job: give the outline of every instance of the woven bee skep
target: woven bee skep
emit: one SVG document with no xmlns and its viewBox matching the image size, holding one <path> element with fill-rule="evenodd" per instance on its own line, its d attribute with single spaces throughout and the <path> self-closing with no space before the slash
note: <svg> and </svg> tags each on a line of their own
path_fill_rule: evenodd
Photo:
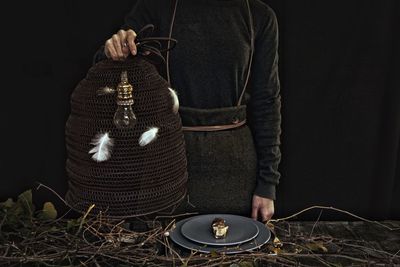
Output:
<svg viewBox="0 0 400 267">
<path fill-rule="evenodd" d="M 187 179 L 187 165 L 184 138 L 182 131 L 181 120 L 178 113 L 174 112 L 174 99 L 171 94 L 167 81 L 160 76 L 155 66 L 142 56 L 135 56 L 122 62 L 107 60 L 102 61 L 93 66 L 88 72 L 86 77 L 77 85 L 71 96 L 71 112 L 65 127 L 67 154 L 66 168 L 69 180 L 69 187 L 66 197 L 67 203 L 80 212 L 85 212 L 91 204 L 95 205 L 91 213 L 96 214 L 101 211 L 111 217 L 132 217 L 154 213 L 177 204 L 185 196 Z M 116 94 L 109 94 L 99 95 L 98 90 L 105 87 L 116 88 L 121 81 L 121 75 L 123 71 L 127 71 L 128 81 L 132 85 L 134 102 L 132 108 L 137 120 L 135 127 L 128 129 L 118 129 L 113 122 L 113 117 L 117 107 Z M 106 133 L 112 142 L 109 158 L 100 162 L 93 160 L 93 154 L 88 153 L 94 148 L 93 140 L 97 135 Z M 147 145 L 139 144 L 140 136 L 151 128 L 157 128 L 156 139 Z"/>
</svg>

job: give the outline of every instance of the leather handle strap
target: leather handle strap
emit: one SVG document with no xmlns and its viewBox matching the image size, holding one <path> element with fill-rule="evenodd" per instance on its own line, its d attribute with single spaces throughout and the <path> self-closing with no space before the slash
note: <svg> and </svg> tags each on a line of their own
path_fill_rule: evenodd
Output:
<svg viewBox="0 0 400 267">
<path fill-rule="evenodd" d="M 246 78 L 245 83 L 238 101 L 237 106 L 240 106 L 246 90 L 249 80 L 251 71 L 252 61 L 253 61 L 254 47 L 255 38 L 254 27 L 253 18 L 249 2 L 249 0 L 246 0 L 248 10 L 250 33 L 250 42 L 251 48 L 249 61 L 248 65 L 248 69 Z"/>
<path fill-rule="evenodd" d="M 243 126 L 246 122 L 246 118 L 245 120 L 232 123 L 233 124 L 222 125 L 202 126 L 183 126 L 182 129 L 184 131 L 188 131 L 205 132 L 209 132 L 226 130 L 233 129 Z"/>
<path fill-rule="evenodd" d="M 168 41 L 167 49 L 166 60 L 167 79 L 169 86 L 172 87 L 170 77 L 169 64 L 169 60 L 170 52 L 169 54 L 170 48 L 170 42 Z M 173 11 L 172 18 L 169 31 L 169 39 L 171 39 L 172 35 L 173 27 L 175 19 L 178 2 L 178 0 L 174 0 L 175 3 Z"/>
</svg>

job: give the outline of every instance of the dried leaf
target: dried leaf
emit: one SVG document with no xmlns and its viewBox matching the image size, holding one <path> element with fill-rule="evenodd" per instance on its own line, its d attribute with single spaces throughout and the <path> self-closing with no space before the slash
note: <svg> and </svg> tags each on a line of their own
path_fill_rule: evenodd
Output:
<svg viewBox="0 0 400 267">
<path fill-rule="evenodd" d="M 12 208 L 15 204 L 15 203 L 12 198 L 9 198 L 5 201 L 0 203 L 0 207 L 3 208 L 8 209 Z"/>
<path fill-rule="evenodd" d="M 20 208 L 21 206 L 23 214 L 24 215 L 28 215 L 30 218 L 35 210 L 35 208 L 32 201 L 32 192 L 31 190 L 27 190 L 18 196 L 18 198 L 17 202 Z"/>
<path fill-rule="evenodd" d="M 42 211 L 38 214 L 39 219 L 48 220 L 53 220 L 57 218 L 57 211 L 54 206 L 51 202 L 45 202 L 43 206 L 43 207 Z"/>
<path fill-rule="evenodd" d="M 279 248 L 283 247 L 283 243 L 281 242 L 277 236 L 275 236 L 273 240 L 273 244 L 275 248 Z"/>
<path fill-rule="evenodd" d="M 302 252 L 302 249 L 300 248 L 296 248 L 294 251 L 295 254 L 298 254 Z"/>
<path fill-rule="evenodd" d="M 281 248 L 272 246 L 268 246 L 268 249 L 271 255 L 272 254 L 279 255 L 281 252 L 282 254 Z"/>
<path fill-rule="evenodd" d="M 242 267 L 253 267 L 255 266 L 253 262 L 247 261 L 243 261 L 239 263 L 239 266 Z"/>
<path fill-rule="evenodd" d="M 276 234 L 274 225 L 270 222 L 268 222 L 267 221 L 266 226 L 271 232 L 273 236 L 273 244 L 275 248 L 280 248 L 284 245 L 283 244 L 277 236 L 277 234 Z"/>
<path fill-rule="evenodd" d="M 267 227 L 272 231 L 274 231 L 274 224 L 272 222 L 268 221 L 266 224 Z"/>
<path fill-rule="evenodd" d="M 306 247 L 309 249 L 314 252 L 321 252 L 321 251 L 326 253 L 327 251 L 328 253 L 328 249 L 324 246 L 322 242 L 311 242 L 313 243 L 308 243 L 307 242 Z"/>
<path fill-rule="evenodd" d="M 77 219 L 71 219 L 67 221 L 67 231 L 68 231 L 76 227 L 79 227 L 82 219 L 81 217 Z"/>
<path fill-rule="evenodd" d="M 213 257 L 216 258 L 214 257 L 219 257 L 219 254 L 214 250 L 213 249 L 210 253 L 212 258 Z"/>
<path fill-rule="evenodd" d="M 279 253 L 285 252 L 281 250 L 281 248 L 273 246 L 274 245 L 270 244 L 267 246 L 269 254 L 276 255 L 281 254 Z"/>
</svg>

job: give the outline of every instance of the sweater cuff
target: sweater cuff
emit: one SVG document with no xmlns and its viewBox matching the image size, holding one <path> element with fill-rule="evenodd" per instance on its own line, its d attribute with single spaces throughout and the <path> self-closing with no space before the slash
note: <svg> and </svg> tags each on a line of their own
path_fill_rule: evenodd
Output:
<svg viewBox="0 0 400 267">
<path fill-rule="evenodd" d="M 255 189 L 254 194 L 261 197 L 270 199 L 275 200 L 276 198 L 276 185 L 266 182 L 261 181 L 257 181 L 257 184 Z"/>
</svg>

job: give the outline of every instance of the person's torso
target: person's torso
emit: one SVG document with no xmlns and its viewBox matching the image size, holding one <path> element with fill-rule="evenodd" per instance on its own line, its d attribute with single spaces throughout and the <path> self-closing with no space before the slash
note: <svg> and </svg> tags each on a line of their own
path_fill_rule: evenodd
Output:
<svg viewBox="0 0 400 267">
<path fill-rule="evenodd" d="M 171 84 L 178 93 L 181 105 L 199 108 L 215 108 L 232 106 L 236 105 L 244 86 L 247 73 L 250 54 L 250 27 L 246 1 L 242 0 L 179 0 L 177 8 L 171 37 L 178 40 L 178 44 L 170 53 L 169 64 Z M 161 16 L 160 27 L 160 34 L 168 37 L 171 16 Z M 172 14 L 172 10 L 165 13 Z"/>
</svg>

